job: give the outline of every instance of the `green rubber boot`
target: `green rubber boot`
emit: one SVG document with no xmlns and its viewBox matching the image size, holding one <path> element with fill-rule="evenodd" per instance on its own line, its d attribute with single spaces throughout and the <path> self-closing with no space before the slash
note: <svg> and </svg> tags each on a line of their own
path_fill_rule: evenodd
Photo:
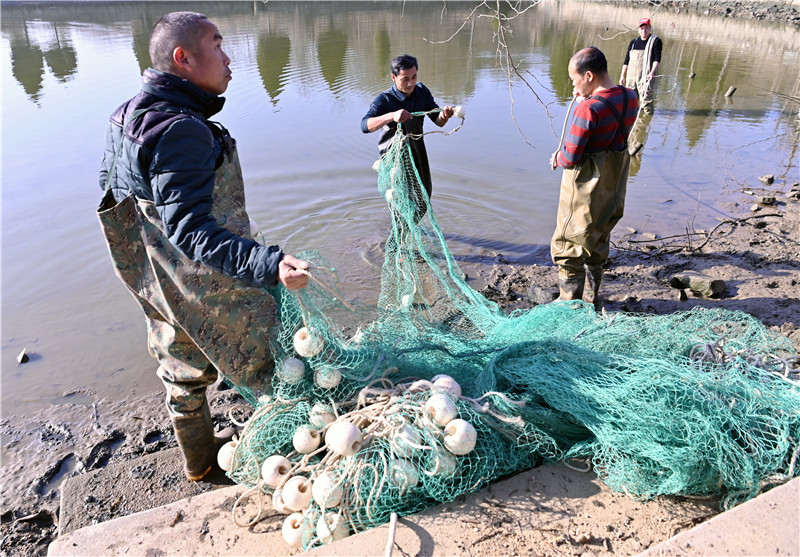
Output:
<svg viewBox="0 0 800 557">
<path fill-rule="evenodd" d="M 581 300 L 583 296 L 585 278 L 585 274 L 579 274 L 567 276 L 560 272 L 558 277 L 560 293 L 558 300 Z"/>
<path fill-rule="evenodd" d="M 184 474 L 191 481 L 197 481 L 205 477 L 211 470 L 216 461 L 217 443 L 208 405 L 206 401 L 202 408 L 190 414 L 171 417 L 175 436 L 184 458 Z"/>
<path fill-rule="evenodd" d="M 600 288 L 603 278 L 603 271 L 602 266 L 598 267 L 589 266 L 589 276 L 591 280 L 591 288 L 593 292 L 593 302 L 595 310 L 599 313 L 602 309 L 602 302 L 599 293 Z"/>
</svg>

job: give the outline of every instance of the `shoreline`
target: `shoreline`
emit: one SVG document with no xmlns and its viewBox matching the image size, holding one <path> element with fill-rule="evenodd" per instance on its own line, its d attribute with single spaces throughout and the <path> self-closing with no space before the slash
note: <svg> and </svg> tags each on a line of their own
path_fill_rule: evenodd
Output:
<svg viewBox="0 0 800 557">
<path fill-rule="evenodd" d="M 752 19 L 774 21 L 781 21 L 800 26 L 800 2 L 796 0 L 753 0 L 730 2 L 715 0 L 667 0 L 659 4 L 666 8 L 692 8 L 706 15 L 728 18 L 746 17 Z M 650 2 L 642 1 L 643 4 L 651 4 Z"/>
</svg>

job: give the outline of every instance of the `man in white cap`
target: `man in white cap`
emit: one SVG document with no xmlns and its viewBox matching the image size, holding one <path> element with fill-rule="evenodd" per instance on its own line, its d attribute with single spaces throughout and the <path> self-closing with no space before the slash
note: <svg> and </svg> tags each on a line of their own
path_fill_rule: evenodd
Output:
<svg viewBox="0 0 800 557">
<path fill-rule="evenodd" d="M 652 110 L 653 93 L 655 86 L 655 79 L 661 59 L 662 49 L 662 40 L 657 36 L 651 34 L 651 22 L 649 18 L 641 18 L 638 26 L 639 36 L 629 43 L 622 69 L 620 84 L 636 90 L 640 98 L 640 105 L 646 110 Z"/>
</svg>

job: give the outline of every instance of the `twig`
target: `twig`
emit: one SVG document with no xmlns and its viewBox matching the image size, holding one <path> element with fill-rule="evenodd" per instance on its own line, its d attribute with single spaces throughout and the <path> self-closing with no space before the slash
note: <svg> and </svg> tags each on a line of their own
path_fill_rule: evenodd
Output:
<svg viewBox="0 0 800 557">
<path fill-rule="evenodd" d="M 664 237 L 656 239 L 648 239 L 636 240 L 628 238 L 623 241 L 628 244 L 652 244 L 655 242 L 662 242 L 662 248 L 671 247 L 677 247 L 679 251 L 683 249 L 688 249 L 691 251 L 698 251 L 711 241 L 714 233 L 723 225 L 742 224 L 749 220 L 770 217 L 784 217 L 779 213 L 768 213 L 733 219 L 726 219 L 721 221 L 712 229 L 708 232 L 691 232 L 687 231 L 683 233 Z M 695 247 L 690 246 L 690 236 L 707 236 L 704 242 Z M 687 245 L 671 244 L 664 241 L 676 238 L 687 238 Z M 615 244 L 616 249 L 621 250 L 620 246 Z M 642 250 L 628 250 L 635 252 L 639 252 Z M 674 253 L 674 251 L 666 252 L 667 253 Z"/>
<path fill-rule="evenodd" d="M 502 532 L 499 530 L 495 530 L 482 536 L 473 542 L 472 541 L 472 546 L 474 546 L 486 540 L 496 536 Z"/>
<path fill-rule="evenodd" d="M 171 527 L 173 527 L 183 518 L 183 514 L 181 510 L 177 511 L 176 515 L 169 525 Z"/>
<path fill-rule="evenodd" d="M 393 512 L 390 516 L 389 529 L 389 535 L 386 546 L 385 553 L 385 557 L 391 557 L 392 552 L 395 538 L 397 521 L 397 513 Z"/>
<path fill-rule="evenodd" d="M 701 249 L 710 241 L 713 234 L 718 228 L 725 224 L 736 224 L 744 222 L 754 218 L 762 218 L 775 216 L 778 217 L 782 217 L 782 215 L 778 213 L 771 213 L 773 214 L 753 215 L 755 216 L 744 217 L 737 219 L 727 219 L 722 221 L 718 224 L 709 232 L 705 241 L 697 247 L 695 249 L 696 251 Z"/>
</svg>

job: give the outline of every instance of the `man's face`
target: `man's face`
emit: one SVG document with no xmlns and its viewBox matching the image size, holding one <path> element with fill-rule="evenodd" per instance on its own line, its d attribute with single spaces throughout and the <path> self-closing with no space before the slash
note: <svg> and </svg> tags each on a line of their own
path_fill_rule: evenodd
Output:
<svg viewBox="0 0 800 557">
<path fill-rule="evenodd" d="M 569 77 L 572 81 L 574 89 L 573 90 L 573 95 L 577 96 L 586 97 L 590 95 L 593 90 L 591 81 L 590 80 L 591 72 L 587 72 L 583 75 L 579 74 L 573 61 L 570 61 L 568 68 Z"/>
<path fill-rule="evenodd" d="M 220 95 L 225 92 L 232 76 L 229 66 L 231 60 L 221 48 L 222 37 L 217 27 L 212 22 L 205 22 L 202 36 L 191 52 L 187 53 L 193 63 L 189 80 L 209 94 Z"/>
<path fill-rule="evenodd" d="M 417 67 L 413 67 L 408 69 L 400 71 L 397 75 L 392 74 L 392 79 L 397 88 L 406 95 L 410 95 L 413 91 L 417 83 Z"/>
<path fill-rule="evenodd" d="M 646 24 L 645 25 L 641 25 L 639 28 L 639 33 L 642 40 L 646 40 L 651 34 L 651 26 Z"/>
</svg>

